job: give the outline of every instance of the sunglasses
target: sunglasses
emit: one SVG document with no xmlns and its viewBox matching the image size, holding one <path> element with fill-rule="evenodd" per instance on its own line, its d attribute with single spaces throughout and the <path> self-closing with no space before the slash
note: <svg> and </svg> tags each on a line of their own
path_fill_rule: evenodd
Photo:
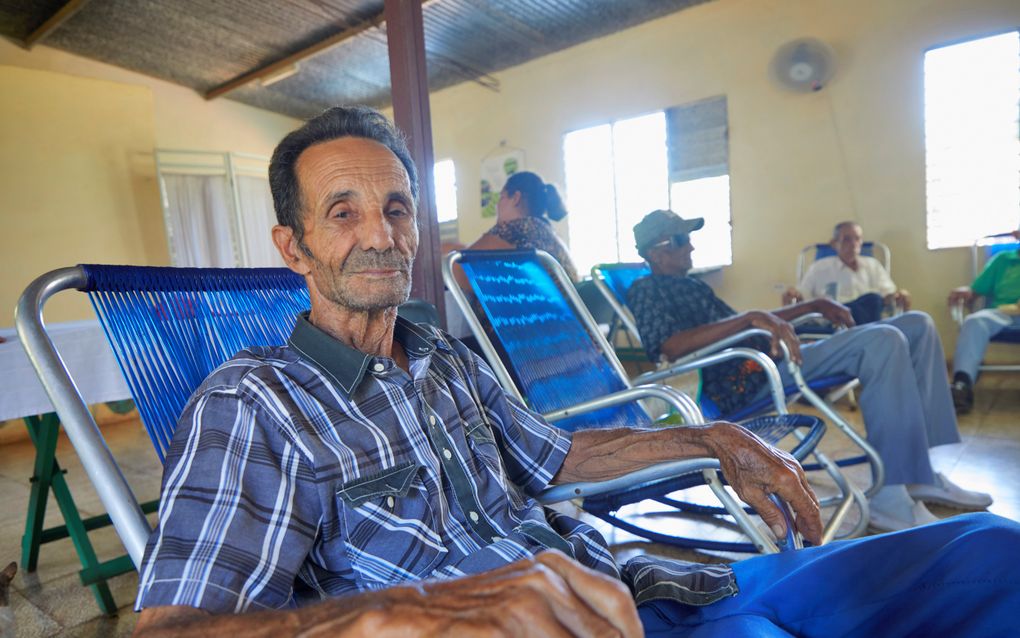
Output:
<svg viewBox="0 0 1020 638">
<path fill-rule="evenodd" d="M 649 246 L 649 248 L 656 248 L 665 247 L 670 245 L 676 248 L 682 248 L 690 244 L 690 236 L 684 232 L 673 236 L 668 239 Z"/>
</svg>

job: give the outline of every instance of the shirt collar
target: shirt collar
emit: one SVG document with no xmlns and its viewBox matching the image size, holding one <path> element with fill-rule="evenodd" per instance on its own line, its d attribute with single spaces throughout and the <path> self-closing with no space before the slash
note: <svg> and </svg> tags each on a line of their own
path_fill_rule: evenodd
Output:
<svg viewBox="0 0 1020 638">
<path fill-rule="evenodd" d="M 314 363 L 333 379 L 348 398 L 361 381 L 371 362 L 378 357 L 367 354 L 345 344 L 314 325 L 308 319 L 308 311 L 298 316 L 288 344 L 304 358 Z M 403 346 L 409 358 L 421 358 L 432 354 L 438 346 L 446 346 L 439 337 L 425 328 L 398 316 L 394 331 L 394 340 Z"/>
</svg>

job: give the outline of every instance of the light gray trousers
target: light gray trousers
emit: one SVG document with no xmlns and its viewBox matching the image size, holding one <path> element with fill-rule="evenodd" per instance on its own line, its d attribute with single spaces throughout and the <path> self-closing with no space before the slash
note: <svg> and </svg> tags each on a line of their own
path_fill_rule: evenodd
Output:
<svg viewBox="0 0 1020 638">
<path fill-rule="evenodd" d="M 934 483 L 928 448 L 960 441 L 946 373 L 946 362 L 941 342 L 930 317 L 922 312 L 912 311 L 892 318 L 842 331 L 824 340 L 801 346 L 803 361 L 801 369 L 806 380 L 845 374 L 861 380 L 859 402 L 869 442 L 877 451 L 885 464 L 887 484 Z M 794 382 L 787 368 L 782 362 L 779 366 L 785 386 Z"/>
<path fill-rule="evenodd" d="M 991 338 L 1006 328 L 1020 328 L 1020 315 L 1011 315 L 992 309 L 984 309 L 968 315 L 965 319 L 960 332 L 954 354 L 954 373 L 962 372 L 968 375 L 972 382 L 976 381 L 980 365 L 983 359 Z"/>
</svg>

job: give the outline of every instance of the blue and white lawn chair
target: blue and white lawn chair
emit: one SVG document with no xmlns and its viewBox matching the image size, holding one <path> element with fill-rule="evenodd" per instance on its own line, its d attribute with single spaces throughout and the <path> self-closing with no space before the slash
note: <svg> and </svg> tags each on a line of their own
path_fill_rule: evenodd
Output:
<svg viewBox="0 0 1020 638">
<path fill-rule="evenodd" d="M 867 496 L 873 496 L 884 484 L 884 465 L 876 450 L 847 423 L 831 404 L 854 389 L 859 383 L 856 379 L 843 375 L 814 379 L 805 381 L 796 366 L 787 361 L 796 382 L 783 389 L 787 401 L 793 401 L 802 397 L 818 409 L 861 450 L 862 454 L 838 460 L 836 464 L 842 468 L 867 462 L 871 466 L 872 482 L 865 492 Z M 636 335 L 637 329 L 632 316 L 626 306 L 626 292 L 634 281 L 651 273 L 646 263 L 622 263 L 596 266 L 592 270 L 592 276 L 612 307 L 619 313 L 620 322 Z M 632 380 L 636 383 L 658 382 L 673 375 L 690 364 L 740 343 L 748 337 L 746 332 L 729 337 L 679 359 L 663 370 L 644 374 Z M 732 414 L 722 414 L 702 396 L 700 405 L 707 418 L 722 418 L 738 422 L 771 410 L 773 406 L 768 397 L 759 400 Z M 822 464 L 805 464 L 805 469 L 811 471 L 825 469 Z M 809 320 L 821 316 L 813 314 L 800 318 Z M 861 532 L 860 524 L 853 534 Z"/>
<path fill-rule="evenodd" d="M 701 413 L 689 406 L 694 402 L 670 387 L 651 384 L 664 376 L 659 372 L 642 378 L 650 381 L 632 383 L 558 264 L 542 251 L 468 251 L 451 253 L 444 263 L 444 278 L 505 390 L 568 431 L 589 427 L 650 426 L 651 418 L 634 399 L 675 395 L 674 405 L 688 424 L 701 423 Z M 814 453 L 842 490 L 836 512 L 826 527 L 825 540 L 832 539 L 841 520 L 855 502 L 868 517 L 863 497 L 849 486 L 838 469 L 813 448 L 821 436 L 820 421 L 787 414 L 775 364 L 764 354 L 751 349 L 727 349 L 682 367 L 684 371 L 734 358 L 752 358 L 760 363 L 773 380 L 774 406 L 779 415 L 756 419 L 744 425 L 774 444 L 790 434 L 802 438 L 792 452 L 800 459 Z M 706 475 L 690 475 L 596 499 L 585 498 L 583 509 L 645 538 L 674 545 L 752 552 L 750 544 L 675 537 L 639 528 L 614 515 L 622 505 L 650 498 L 684 511 L 734 516 L 743 532 L 754 540 L 756 529 L 742 518 L 744 510 L 727 498 L 728 493 L 713 489 L 723 502 L 724 508 L 694 506 L 667 497 L 667 493 L 718 480 L 711 472 Z M 490 330 L 479 320 L 468 297 L 457 287 L 452 275 L 455 263 L 461 266 Z M 500 348 L 509 361 L 509 369 L 500 358 Z M 497 338 L 499 349 L 491 341 Z"/>
<path fill-rule="evenodd" d="M 20 338 L 62 424 L 135 567 L 139 565 L 150 530 L 143 511 L 106 444 L 92 416 L 46 332 L 42 314 L 44 303 L 55 293 L 71 288 L 88 294 L 124 374 L 144 424 L 161 462 L 172 438 L 177 419 L 186 402 L 207 374 L 247 345 L 279 345 L 285 343 L 298 312 L 308 308 L 308 294 L 303 279 L 286 269 L 201 269 L 82 265 L 53 271 L 36 279 L 23 293 L 16 310 L 16 324 Z M 124 571 L 119 558 L 98 566 L 105 577 Z M 115 613 L 116 607 L 107 590 L 98 602 L 105 613 Z M 81 537 L 75 539 L 76 550 L 94 554 L 83 528 Z M 71 510 L 64 515 L 78 518 L 72 502 Z"/>
<path fill-rule="evenodd" d="M 805 246 L 798 255 L 796 265 L 796 281 L 800 282 L 811 263 L 827 257 L 834 257 L 838 255 L 836 249 L 829 243 L 818 243 Z M 886 244 L 875 241 L 867 241 L 862 243 L 861 255 L 877 259 L 883 266 L 888 274 L 892 277 L 892 269 L 891 252 Z"/>
<path fill-rule="evenodd" d="M 814 262 L 824 258 L 838 256 L 836 249 L 829 243 L 820 243 L 807 245 L 797 255 L 795 281 L 801 282 L 809 266 Z M 890 248 L 883 243 L 875 241 L 867 241 L 862 244 L 861 255 L 867 257 L 873 257 L 881 263 L 891 278 L 892 275 L 892 258 Z M 805 338 L 823 338 L 830 335 L 836 330 L 825 322 L 812 321 L 798 326 L 797 332 Z M 883 313 L 887 316 L 897 316 L 906 311 L 902 303 L 897 302 L 891 305 L 886 305 Z"/>
<path fill-rule="evenodd" d="M 287 269 L 195 269 L 82 265 L 60 269 L 39 277 L 24 291 L 16 311 L 17 329 L 26 351 L 78 456 L 133 564 L 139 566 L 151 530 L 144 513 L 47 333 L 42 314 L 47 299 L 61 291 L 73 289 L 88 293 L 118 359 L 160 460 L 164 458 L 180 413 L 189 397 L 211 371 L 245 347 L 256 345 L 280 345 L 286 342 L 297 314 L 310 306 L 305 281 Z M 719 463 L 711 458 L 660 464 L 611 482 L 556 486 L 543 499 L 549 502 L 605 493 L 629 485 L 697 472 L 715 472 Z M 654 389 L 647 393 L 669 401 L 693 418 L 698 412 L 695 405 L 671 389 Z M 401 309 L 401 314 L 429 320 L 435 311 L 411 306 Z M 758 531 L 756 540 L 764 551 L 777 551 L 776 543 Z M 103 608 L 110 614 L 117 610 L 111 598 Z M 715 489 L 728 496 L 720 483 Z"/>
</svg>

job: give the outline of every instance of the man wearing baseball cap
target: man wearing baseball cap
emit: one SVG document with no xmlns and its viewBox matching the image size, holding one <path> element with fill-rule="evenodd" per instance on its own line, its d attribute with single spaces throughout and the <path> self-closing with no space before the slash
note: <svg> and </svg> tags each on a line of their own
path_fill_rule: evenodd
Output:
<svg viewBox="0 0 1020 638">
<path fill-rule="evenodd" d="M 637 248 L 653 273 L 635 282 L 628 292 L 628 304 L 636 321 L 644 347 L 652 361 L 675 359 L 744 330 L 755 328 L 767 330 L 773 337 L 752 339 L 747 345 L 779 357 L 781 340 L 807 379 L 838 375 L 856 376 L 862 383 L 860 402 L 869 442 L 877 449 L 886 467 L 886 485 L 872 498 L 870 527 L 877 531 L 894 531 L 937 520 L 923 504 L 933 502 L 965 510 L 985 509 L 993 502 L 989 495 L 962 489 L 932 469 L 927 448 L 960 441 L 946 373 L 943 349 L 930 317 L 922 312 L 908 312 L 893 318 L 855 328 L 848 308 L 829 299 L 816 299 L 772 311 L 754 310 L 738 313 L 715 294 L 708 285 L 687 275 L 692 268 L 692 233 L 704 227 L 702 218 L 684 219 L 669 210 L 657 210 L 648 214 L 633 228 Z M 740 360 L 711 366 L 702 372 L 702 392 L 725 416 L 767 394 L 765 373 L 753 363 Z M 815 311 L 835 324 L 851 327 L 823 341 L 801 345 L 789 321 Z M 793 381 L 785 366 L 779 366 L 785 385 Z"/>
</svg>

